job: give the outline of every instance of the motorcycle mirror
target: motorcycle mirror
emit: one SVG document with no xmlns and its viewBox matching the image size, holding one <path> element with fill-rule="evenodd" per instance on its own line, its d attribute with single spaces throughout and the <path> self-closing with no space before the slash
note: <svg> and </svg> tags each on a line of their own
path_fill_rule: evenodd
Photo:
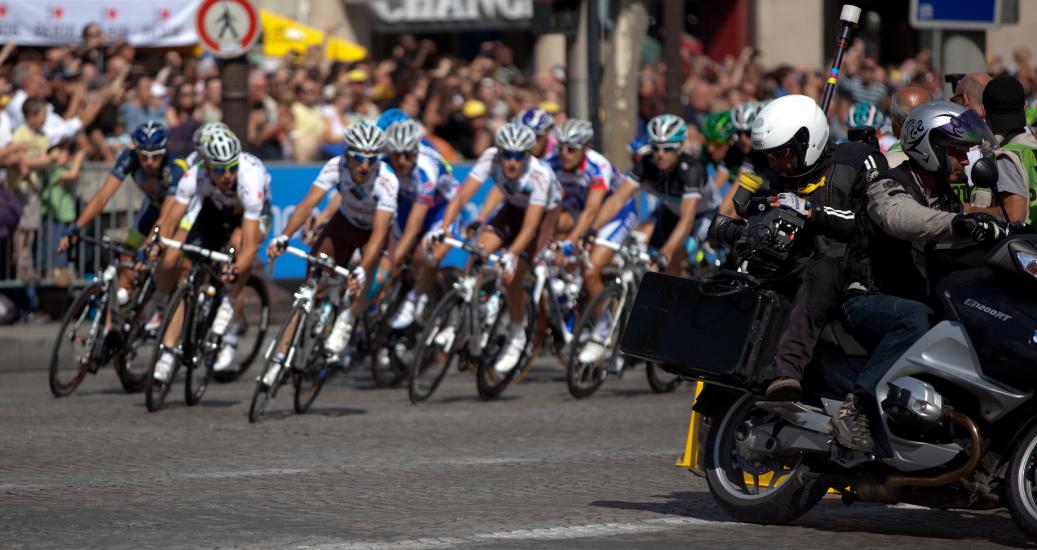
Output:
<svg viewBox="0 0 1037 550">
<path fill-rule="evenodd" d="M 983 157 L 972 163 L 971 176 L 972 182 L 976 187 L 988 189 L 995 189 L 998 181 L 998 173 L 995 161 L 991 158 Z"/>
</svg>

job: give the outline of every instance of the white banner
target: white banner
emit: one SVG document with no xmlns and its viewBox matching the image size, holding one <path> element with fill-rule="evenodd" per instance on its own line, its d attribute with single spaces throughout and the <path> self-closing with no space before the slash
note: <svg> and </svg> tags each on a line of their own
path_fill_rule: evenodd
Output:
<svg viewBox="0 0 1037 550">
<path fill-rule="evenodd" d="M 14 42 L 19 45 L 39 46 L 56 45 L 76 45 L 81 43 L 83 28 L 90 23 L 98 23 L 109 38 L 123 37 L 134 47 L 164 47 L 193 45 L 198 42 L 194 19 L 201 0 L 0 0 L 0 43 Z"/>
</svg>

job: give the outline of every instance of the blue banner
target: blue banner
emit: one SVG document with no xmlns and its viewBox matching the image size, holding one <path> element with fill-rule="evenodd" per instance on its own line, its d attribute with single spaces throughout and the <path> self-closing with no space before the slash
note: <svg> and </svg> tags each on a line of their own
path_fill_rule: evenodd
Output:
<svg viewBox="0 0 1037 550">
<path fill-rule="evenodd" d="M 299 203 L 303 200 L 320 171 L 323 165 L 304 165 L 300 166 L 267 166 L 271 176 L 272 227 L 268 234 L 267 241 L 261 246 L 260 257 L 263 262 L 267 262 L 266 249 L 270 239 L 283 233 L 284 227 Z M 294 256 L 281 255 L 274 265 L 273 279 L 300 279 L 305 277 L 306 263 Z M 491 179 L 486 181 L 472 202 L 468 204 L 462 214 L 462 219 L 465 224 L 476 217 L 479 209 L 493 183 Z M 444 260 L 444 264 L 457 266 L 462 265 L 465 259 L 465 254 L 455 250 Z M 454 176 L 462 183 L 473 166 L 469 164 L 453 166 Z M 292 240 L 292 245 L 306 249 L 310 248 L 302 243 L 300 234 L 295 234 Z M 319 207 L 323 209 L 327 202 L 326 196 Z"/>
</svg>

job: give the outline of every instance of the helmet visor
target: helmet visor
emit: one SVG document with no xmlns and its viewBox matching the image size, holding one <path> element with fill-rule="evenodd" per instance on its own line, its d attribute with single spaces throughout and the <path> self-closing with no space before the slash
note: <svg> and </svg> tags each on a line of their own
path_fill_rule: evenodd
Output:
<svg viewBox="0 0 1037 550">
<path fill-rule="evenodd" d="M 987 125 L 976 111 L 970 109 L 950 119 L 947 123 L 930 130 L 930 143 L 935 146 L 939 146 L 951 149 L 968 150 L 975 146 L 982 146 L 992 148 L 997 147 L 997 141 Z"/>
</svg>

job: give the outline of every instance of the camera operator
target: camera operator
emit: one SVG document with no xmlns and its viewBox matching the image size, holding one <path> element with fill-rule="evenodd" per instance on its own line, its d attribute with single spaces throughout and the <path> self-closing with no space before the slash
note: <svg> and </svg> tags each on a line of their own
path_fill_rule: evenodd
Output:
<svg viewBox="0 0 1037 550">
<path fill-rule="evenodd" d="M 847 253 L 847 283 L 846 298 L 842 308 L 846 328 L 873 353 L 858 377 L 854 390 L 833 418 L 833 426 L 838 443 L 852 449 L 870 453 L 873 446 L 866 416 L 860 407 L 875 390 L 878 382 L 899 357 L 930 328 L 931 309 L 927 304 L 935 265 L 926 265 L 928 243 L 960 236 L 980 241 L 995 239 L 1002 235 L 1001 229 L 990 215 L 979 213 L 963 215 L 961 202 L 950 186 L 950 181 L 960 181 L 969 149 L 977 145 L 992 147 L 997 143 L 978 113 L 950 102 L 941 101 L 925 104 L 913 110 L 904 123 L 901 139 L 908 161 L 881 174 L 867 185 L 854 234 Z M 973 176 L 996 179 L 997 169 L 991 158 L 983 158 L 973 165 Z"/>
<path fill-rule="evenodd" d="M 810 97 L 789 94 L 773 101 L 760 112 L 752 130 L 753 148 L 767 155 L 768 163 L 778 176 L 770 187 L 779 193 L 770 197 L 769 205 L 793 211 L 805 219 L 803 230 L 795 239 L 794 253 L 799 265 L 797 276 L 788 281 L 787 294 L 794 294 L 791 311 L 770 371 L 771 381 L 766 390 L 767 400 L 797 400 L 800 396 L 803 373 L 812 358 L 818 338 L 832 311 L 840 304 L 843 285 L 841 261 L 854 228 L 853 189 L 873 171 L 887 168 L 885 159 L 878 150 L 860 143 L 849 143 L 831 148 L 828 143 L 829 129 L 826 116 Z"/>
</svg>

